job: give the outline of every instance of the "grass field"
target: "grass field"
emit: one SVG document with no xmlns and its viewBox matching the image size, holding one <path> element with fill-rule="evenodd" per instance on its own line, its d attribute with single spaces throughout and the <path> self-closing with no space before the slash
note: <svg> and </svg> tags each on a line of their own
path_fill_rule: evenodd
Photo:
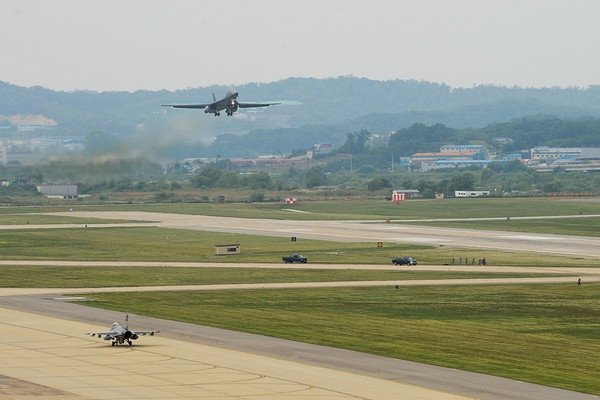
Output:
<svg viewBox="0 0 600 400">
<path fill-rule="evenodd" d="M 579 286 L 573 285 L 479 286 L 444 287 L 364 288 L 223 291 L 217 292 L 97 294 L 86 296 L 103 300 L 88 305 L 122 311 L 128 310 L 145 315 L 343 348 L 512 378 L 589 393 L 600 394 L 600 371 L 598 367 L 600 316 L 600 284 Z"/>
<path fill-rule="evenodd" d="M 47 212 L 73 209 L 79 211 L 115 210 L 132 211 L 149 211 L 186 214 L 196 214 L 233 217 L 316 220 L 323 219 L 404 219 L 455 218 L 538 216 L 592 214 L 600 214 L 600 201 L 564 200 L 541 198 L 452 198 L 437 200 L 431 199 L 409 200 L 398 205 L 393 202 L 384 200 L 361 200 L 303 201 L 301 197 L 297 205 L 287 205 L 282 202 L 238 203 L 184 203 L 153 205 L 130 205 L 88 206 L 76 204 L 65 206 L 39 207 L 17 207 L 0 209 L 1 214 Z M 307 213 L 290 212 L 285 209 L 305 211 Z"/>
<path fill-rule="evenodd" d="M 294 269 L 215 268 L 157 267 L 74 267 L 48 266 L 0 266 L 0 287 L 42 287 L 46 288 L 113 287 L 169 285 L 198 285 L 256 283 L 309 282 L 400 280 L 433 279 L 461 279 L 519 277 L 561 276 L 554 274 L 480 273 L 450 272 L 354 270 L 326 270 L 305 268 L 300 270 Z"/>
<path fill-rule="evenodd" d="M 164 205 L 156 206 L 125 206 L 116 208 L 125 209 L 131 207 L 142 210 L 194 214 L 200 214 L 222 216 L 234 216 L 254 218 L 299 219 L 414 219 L 437 218 L 460 218 L 526 216 L 570 215 L 587 214 L 600 214 L 600 202 L 588 202 L 561 200 L 542 198 L 520 198 L 516 199 L 486 198 L 477 199 L 471 198 L 451 198 L 439 200 L 411 200 L 397 204 L 384 200 L 371 200 L 301 201 L 295 205 L 286 205 L 279 202 L 271 203 L 225 203 Z M 289 212 L 284 209 L 306 211 L 306 213 Z"/>
<path fill-rule="evenodd" d="M 309 263 L 356 264 L 390 264 L 392 258 L 407 255 L 417 258 L 421 264 L 449 264 L 452 258 L 486 259 L 489 265 L 530 266 L 597 266 L 597 260 L 561 257 L 523 253 L 512 253 L 489 250 L 463 249 L 405 244 L 384 243 L 383 248 L 378 248 L 376 243 L 345 243 L 302 239 L 292 243 L 289 238 L 196 231 L 150 227 L 116 227 L 110 228 L 23 230 L 0 230 L 0 258 L 8 260 L 77 260 L 100 261 L 186 261 L 209 262 L 256 262 L 281 263 L 281 257 L 293 253 L 300 253 L 309 258 Z M 241 243 L 241 254 L 215 257 L 214 244 Z"/>
<path fill-rule="evenodd" d="M 130 222 L 140 222 L 138 221 L 122 220 L 90 218 L 71 217 L 67 215 L 62 216 L 52 215 L 30 214 L 0 214 L 0 225 L 37 225 L 60 224 L 79 224 L 83 225 L 88 224 L 115 224 Z"/>
</svg>

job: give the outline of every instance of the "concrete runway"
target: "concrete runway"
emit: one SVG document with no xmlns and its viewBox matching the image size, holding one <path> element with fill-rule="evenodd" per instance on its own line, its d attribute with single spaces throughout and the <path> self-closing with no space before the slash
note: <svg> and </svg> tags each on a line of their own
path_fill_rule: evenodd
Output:
<svg viewBox="0 0 600 400">
<path fill-rule="evenodd" d="M 160 329 L 160 336 L 140 338 L 133 347 L 111 347 L 107 342 L 83 335 L 83 332 L 106 330 L 115 320 L 122 322 L 123 314 L 70 303 L 61 296 L 66 293 L 88 293 L 95 290 L 85 289 L 0 289 L 0 399 L 29 399 L 35 397 L 58 399 L 92 398 L 97 399 L 181 398 L 198 399 L 449 399 L 574 400 L 595 399 L 599 397 L 492 376 L 273 338 L 132 315 L 129 324 L 134 329 Z M 274 221 L 150 213 L 72 212 L 68 216 L 77 216 L 152 221 L 150 225 L 174 228 L 300 237 L 339 241 L 381 241 L 447 245 L 582 256 L 600 258 L 598 239 L 565 237 L 556 235 L 536 235 L 440 228 L 414 229 L 418 227 L 384 224 L 365 224 L 349 221 Z M 585 282 L 600 280 L 597 269 L 552 268 L 552 273 L 582 274 Z M 134 263 L 141 266 L 230 267 L 225 264 L 175 263 Z M 520 279 L 575 281 L 572 277 L 515 278 L 502 283 L 516 283 Z M 406 284 L 437 284 L 432 281 L 407 281 L 403 282 L 378 282 L 379 285 Z M 20 229 L 51 228 L 81 228 L 81 225 L 27 226 Z M 1 261 L 0 265 L 42 265 L 27 261 Z M 366 269 L 400 269 L 391 266 L 355 266 Z M 58 261 L 59 265 L 90 265 L 95 263 Z M 491 271 L 489 267 L 460 266 L 461 269 Z M 103 288 L 96 291 L 137 290 L 141 288 Z M 448 270 L 449 266 L 419 266 L 431 270 Z M 318 268 L 348 268 L 349 266 L 309 265 Z M 500 267 L 499 272 L 513 272 L 514 267 Z M 376 283 L 347 282 L 336 285 L 362 284 L 371 285 Z M 111 227 L 122 227 L 126 224 L 105 224 Z M 444 284 L 465 284 L 462 280 Z M 541 272 L 533 267 L 526 272 Z M 581 244 L 578 239 L 592 239 Z M 470 284 L 487 283 L 468 280 Z M 167 290 L 156 286 L 150 290 Z M 268 264 L 272 268 L 285 266 Z M 199 288 L 183 287 L 189 291 Z"/>
<path fill-rule="evenodd" d="M 340 399 L 437 399 L 458 400 L 464 397 L 381 379 L 280 359 L 156 336 L 139 340 L 134 347 L 124 346 L 110 347 L 107 342 L 80 335 L 86 331 L 106 330 L 106 326 L 98 326 L 0 308 L 0 380 L 3 384 L 0 389 L 3 398 L 18 399 L 34 398 L 69 399 L 87 398 L 98 399 Z M 139 322 L 132 315 L 130 323 Z"/>
<path fill-rule="evenodd" d="M 181 229 L 252 234 L 269 236 L 290 237 L 346 242 L 377 242 L 408 243 L 439 246 L 488 249 L 516 252 L 523 252 L 600 259 L 600 237 L 594 237 L 466 229 L 379 223 L 360 221 L 338 221 L 334 220 L 314 221 L 253 219 L 140 212 L 89 212 L 75 211 L 66 213 L 49 213 L 53 215 L 62 215 L 122 220 L 131 220 L 146 221 L 147 225 Z M 113 227 L 122 227 L 128 224 L 114 224 Z M 82 225 L 69 225 L 78 228 Z M 111 226 L 109 223 L 101 226 Z M 58 226 L 46 225 L 53 228 Z"/>
</svg>

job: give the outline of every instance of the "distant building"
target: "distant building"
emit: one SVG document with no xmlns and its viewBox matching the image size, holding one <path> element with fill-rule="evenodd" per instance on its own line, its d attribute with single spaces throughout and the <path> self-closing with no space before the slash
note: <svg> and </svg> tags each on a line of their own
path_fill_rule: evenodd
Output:
<svg viewBox="0 0 600 400">
<path fill-rule="evenodd" d="M 416 161 L 425 161 L 432 160 L 434 161 L 444 159 L 477 159 L 477 155 L 480 153 L 472 152 L 456 152 L 452 153 L 448 152 L 445 153 L 441 152 L 430 152 L 426 153 L 416 153 L 411 156 L 411 162 Z"/>
<path fill-rule="evenodd" d="M 485 168 L 491 163 L 495 162 L 504 163 L 508 162 L 508 159 L 498 160 L 472 160 L 464 159 L 465 160 L 458 159 L 453 160 L 440 160 L 436 161 L 431 165 L 430 169 L 447 168 L 453 168 L 451 167 L 457 168 L 471 166 L 480 166 Z"/>
<path fill-rule="evenodd" d="M 515 154 L 509 154 L 504 156 L 503 159 L 504 160 L 512 161 L 515 160 L 521 160 L 521 158 L 522 154 L 518 153 L 513 153 Z"/>
<path fill-rule="evenodd" d="M 5 187 L 12 186 L 20 186 L 25 185 L 29 183 L 29 180 L 27 179 L 14 179 L 12 180 L 3 180 L 1 183 L 1 185 Z"/>
<path fill-rule="evenodd" d="M 600 160 L 600 148 L 589 148 L 585 147 L 581 149 L 581 158 L 585 160 Z"/>
<path fill-rule="evenodd" d="M 73 184 L 46 184 L 37 186 L 38 192 L 46 196 L 51 197 L 76 198 L 78 197 L 77 189 L 77 185 Z"/>
<path fill-rule="evenodd" d="M 440 148 L 440 153 L 473 153 L 481 155 L 477 159 L 486 159 L 488 154 L 488 148 L 484 145 L 445 145 Z"/>
<path fill-rule="evenodd" d="M 492 139 L 493 143 L 498 144 L 513 144 L 515 140 L 509 137 L 497 137 Z"/>
<path fill-rule="evenodd" d="M 415 169 L 419 169 L 422 171 L 426 171 L 435 168 L 436 163 L 442 160 L 476 160 L 480 153 L 473 152 L 467 152 L 443 153 L 441 152 L 437 153 L 432 152 L 428 153 L 416 153 L 411 156 L 410 160 L 410 164 L 411 168 Z"/>
<path fill-rule="evenodd" d="M 331 152 L 332 150 L 332 144 L 330 143 L 318 143 L 313 145 L 313 149 L 314 153 L 322 154 L 326 154 Z"/>
<path fill-rule="evenodd" d="M 415 189 L 401 189 L 399 190 L 394 190 L 393 193 L 393 198 L 394 196 L 403 194 L 407 198 L 416 198 L 421 197 L 420 194 L 419 190 Z"/>
<path fill-rule="evenodd" d="M 477 197 L 487 195 L 491 194 L 490 193 L 490 191 L 455 191 L 455 197 Z"/>
<path fill-rule="evenodd" d="M 546 146 L 538 146 L 540 147 L 535 147 L 530 150 L 530 159 L 535 160 L 542 162 L 550 163 L 557 159 L 567 156 L 581 157 L 582 153 L 582 148 L 578 147 L 568 148 L 553 148 Z"/>
</svg>

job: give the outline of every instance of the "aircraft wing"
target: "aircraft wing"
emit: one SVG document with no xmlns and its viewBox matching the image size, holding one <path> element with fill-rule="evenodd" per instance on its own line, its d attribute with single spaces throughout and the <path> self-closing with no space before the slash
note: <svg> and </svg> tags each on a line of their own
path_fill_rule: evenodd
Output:
<svg viewBox="0 0 600 400">
<path fill-rule="evenodd" d="M 169 104 L 163 105 L 161 106 L 166 106 L 176 108 L 180 108 L 199 109 L 203 109 L 210 105 L 212 103 L 205 103 L 203 104 Z"/>
<path fill-rule="evenodd" d="M 140 335 L 145 336 L 143 335 L 147 335 L 154 336 L 154 334 L 159 333 L 161 332 L 159 331 L 132 331 L 132 333 L 139 336 Z"/>
<path fill-rule="evenodd" d="M 282 103 L 239 103 L 236 105 L 240 108 L 247 108 L 260 107 L 264 107 L 272 105 L 277 105 Z"/>
<path fill-rule="evenodd" d="M 113 338 L 119 335 L 116 335 L 116 332 L 110 331 L 108 332 L 99 332 L 89 333 L 85 333 L 85 335 L 88 335 L 102 337 L 102 336 L 107 337 L 107 336 Z"/>
</svg>

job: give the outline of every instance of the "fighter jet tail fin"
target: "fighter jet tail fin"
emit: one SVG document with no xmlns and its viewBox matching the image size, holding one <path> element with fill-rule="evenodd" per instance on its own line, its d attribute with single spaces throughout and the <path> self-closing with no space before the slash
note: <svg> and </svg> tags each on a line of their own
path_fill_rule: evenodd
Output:
<svg viewBox="0 0 600 400">
<path fill-rule="evenodd" d="M 129 312 L 127 312 L 126 315 L 125 319 L 125 323 L 123 327 L 126 330 L 128 330 L 128 326 Z"/>
<path fill-rule="evenodd" d="M 217 101 L 216 97 L 214 93 L 212 93 L 213 102 L 216 102 Z"/>
</svg>

